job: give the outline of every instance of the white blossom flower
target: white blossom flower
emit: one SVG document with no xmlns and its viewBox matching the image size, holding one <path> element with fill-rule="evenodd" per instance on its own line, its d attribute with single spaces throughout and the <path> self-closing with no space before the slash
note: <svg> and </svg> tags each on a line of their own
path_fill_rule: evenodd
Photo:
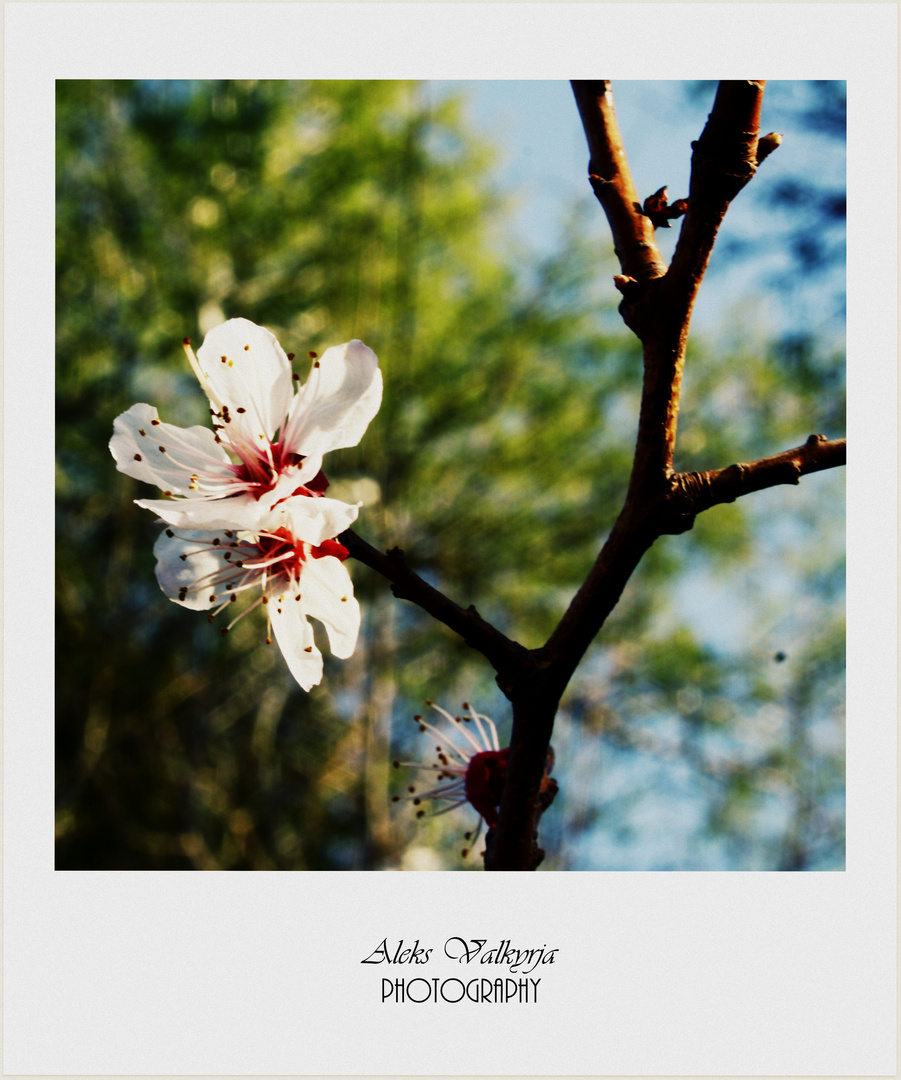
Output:
<svg viewBox="0 0 901 1080">
<path fill-rule="evenodd" d="M 359 508 L 324 496 L 328 483 L 321 471 L 322 457 L 329 450 L 356 445 L 381 404 L 382 382 L 376 355 L 358 339 L 327 350 L 314 364 L 309 380 L 295 395 L 291 361 L 270 331 L 238 317 L 210 330 L 196 356 L 186 338 L 184 350 L 210 402 L 213 430 L 200 426 L 184 428 L 162 422 L 152 405 L 138 403 L 116 419 L 110 449 L 119 471 L 161 488 L 168 498 L 136 500 L 138 505 L 156 512 L 163 521 L 182 530 L 254 530 L 275 507 L 289 513 L 291 535 L 315 547 L 343 532 L 355 519 Z"/>
<path fill-rule="evenodd" d="M 222 629 L 223 635 L 247 613 L 263 605 L 268 617 L 266 642 L 271 645 L 274 636 L 296 681 L 307 691 L 322 680 L 323 663 L 307 615 L 324 624 L 332 654 L 343 659 L 353 654 L 360 625 L 360 611 L 344 561 L 349 552 L 337 541 L 328 538 L 316 545 L 293 534 L 290 513 L 276 508 L 254 532 L 227 530 L 179 530 L 169 527 L 162 533 L 153 549 L 157 559 L 156 576 L 167 597 L 187 608 L 208 611 L 209 621 L 248 592 L 258 592 L 258 596 Z"/>
<path fill-rule="evenodd" d="M 475 833 L 464 833 L 466 840 L 474 843 L 481 831 L 483 821 L 491 828 L 497 824 L 498 814 L 506 774 L 509 748 L 500 748 L 496 726 L 490 718 L 477 712 L 467 703 L 462 704 L 468 715 L 454 716 L 431 701 L 426 702 L 444 718 L 448 730 L 441 731 L 418 715 L 413 717 L 423 733 L 430 733 L 438 739 L 436 762 L 428 764 L 394 761 L 394 768 L 412 768 L 437 774 L 439 785 L 421 791 L 410 785 L 405 796 L 395 796 L 393 801 L 407 800 L 418 806 L 425 800 L 436 800 L 450 804 L 428 813 L 424 810 L 417 810 L 418 818 L 438 816 L 468 803 L 479 813 L 479 820 Z M 467 847 L 461 852 L 464 857 L 470 852 Z"/>
</svg>

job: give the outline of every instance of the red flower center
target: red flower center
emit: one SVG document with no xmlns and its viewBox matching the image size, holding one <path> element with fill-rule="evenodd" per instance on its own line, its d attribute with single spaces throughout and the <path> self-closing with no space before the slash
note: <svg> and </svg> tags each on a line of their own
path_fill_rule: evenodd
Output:
<svg viewBox="0 0 901 1080">
<path fill-rule="evenodd" d="M 498 812 L 506 776 L 509 748 L 499 750 L 480 752 L 473 756 L 468 765 L 464 780 L 466 796 L 468 800 L 484 819 L 489 828 L 497 824 Z"/>
<path fill-rule="evenodd" d="M 328 556 L 335 557 L 342 561 L 349 557 L 349 551 L 335 539 L 328 539 L 316 546 L 311 546 L 295 539 L 287 528 L 279 528 L 271 534 L 260 536 L 256 543 L 261 560 L 271 561 L 278 564 L 277 573 L 282 573 L 291 578 L 297 578 L 300 573 L 301 565 L 309 557 L 316 559 Z"/>
<path fill-rule="evenodd" d="M 264 455 L 250 457 L 240 453 L 241 464 L 232 466 L 236 476 L 249 485 L 252 494 L 257 500 L 274 488 L 282 472 L 291 467 L 299 465 L 303 460 L 303 455 L 284 450 L 282 443 L 272 443 L 270 447 L 272 465 Z M 314 497 L 322 496 L 330 485 L 322 470 L 318 474 L 304 485 L 298 487 L 290 494 Z"/>
</svg>

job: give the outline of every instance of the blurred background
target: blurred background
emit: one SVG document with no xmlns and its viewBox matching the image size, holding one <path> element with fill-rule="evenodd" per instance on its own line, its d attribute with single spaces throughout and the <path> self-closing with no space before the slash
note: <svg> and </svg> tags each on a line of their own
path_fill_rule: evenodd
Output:
<svg viewBox="0 0 901 1080">
<path fill-rule="evenodd" d="M 409 803 L 391 801 L 414 777 L 390 762 L 426 760 L 432 743 L 411 721 L 430 698 L 456 713 L 467 700 L 509 732 L 509 710 L 485 661 L 360 564 L 348 563 L 364 615 L 354 658 L 327 662 L 323 684 L 305 695 L 253 614 L 224 639 L 203 617 L 168 602 L 154 581 L 152 547 L 160 527 L 132 501 L 156 492 L 118 473 L 107 448 L 114 418 L 138 400 L 155 405 L 168 423 L 205 423 L 208 409 L 179 345 L 237 314 L 267 326 L 298 357 L 359 336 L 380 355 L 385 402 L 359 447 L 329 456 L 330 495 L 364 503 L 356 530 L 379 549 L 399 545 L 417 571 L 530 648 L 544 642 L 589 568 L 622 503 L 628 477 L 640 389 L 640 349 L 616 315 L 615 264 L 605 220 L 586 183 L 587 149 L 567 83 L 58 81 L 57 86 L 57 450 L 56 865 L 58 869 L 480 870 L 478 854 L 459 856 L 477 815 L 468 807 L 417 823 Z M 832 870 L 844 868 L 844 474 L 836 469 L 705 512 L 687 535 L 663 538 L 649 553 L 566 693 L 553 738 L 560 795 L 541 823 L 546 870 Z M 813 434 L 844 435 L 845 84 L 771 82 L 765 95 L 763 129 L 783 132 L 784 142 L 730 209 L 697 307 L 688 355 L 676 468 L 707 469 L 783 451 Z M 619 121 L 641 197 L 668 183 L 670 199 L 686 196 L 691 147 L 713 102 L 713 83 L 616 83 Z M 657 231 L 667 257 L 679 232 Z"/>
</svg>

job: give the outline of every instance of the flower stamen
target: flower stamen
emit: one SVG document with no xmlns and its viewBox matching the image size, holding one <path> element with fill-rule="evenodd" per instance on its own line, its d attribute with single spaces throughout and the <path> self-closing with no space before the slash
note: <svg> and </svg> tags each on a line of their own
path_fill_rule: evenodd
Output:
<svg viewBox="0 0 901 1080">
<path fill-rule="evenodd" d="M 435 748 L 437 763 L 416 763 L 395 760 L 394 767 L 405 767 L 438 774 L 436 786 L 424 791 L 394 797 L 394 801 L 410 801 L 417 807 L 429 799 L 448 804 L 429 811 L 418 809 L 417 818 L 438 817 L 468 802 L 479 813 L 478 829 L 465 834 L 465 839 L 474 843 L 480 834 L 483 821 L 492 829 L 496 824 L 506 773 L 509 750 L 500 748 L 496 726 L 488 717 L 478 713 L 467 702 L 462 706 L 470 714 L 466 717 L 454 716 L 430 700 L 426 703 L 438 712 L 455 735 L 460 734 L 465 742 L 465 748 L 418 714 L 414 718 L 421 731 L 437 737 L 441 741 Z M 467 856 L 472 846 L 471 842 L 462 852 L 463 857 Z M 466 727 L 467 722 L 474 725 L 472 729 Z"/>
</svg>

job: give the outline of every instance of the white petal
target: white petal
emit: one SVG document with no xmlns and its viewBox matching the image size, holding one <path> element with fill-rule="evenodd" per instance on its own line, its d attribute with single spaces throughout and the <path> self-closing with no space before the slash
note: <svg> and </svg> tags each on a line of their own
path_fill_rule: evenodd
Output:
<svg viewBox="0 0 901 1080">
<path fill-rule="evenodd" d="M 310 481 L 314 479 L 321 469 L 322 460 L 319 456 L 307 458 L 297 465 L 284 468 L 280 473 L 274 487 L 261 496 L 259 501 L 270 509 L 281 503 L 301 489 Z"/>
<path fill-rule="evenodd" d="M 213 483 L 232 484 L 235 479 L 228 456 L 222 447 L 216 443 L 214 433 L 210 429 L 200 426 L 185 428 L 160 422 L 155 408 L 140 402 L 114 420 L 114 432 L 109 448 L 119 470 L 136 479 L 156 485 L 164 490 L 180 494 L 189 492 L 193 477 L 198 475 Z"/>
<path fill-rule="evenodd" d="M 328 539 L 333 539 L 350 526 L 357 518 L 360 504 L 348 504 L 325 497 L 314 498 L 297 496 L 280 503 L 275 509 L 275 514 L 283 515 L 283 524 L 299 539 L 316 546 Z M 268 524 L 267 528 L 277 527 Z"/>
<path fill-rule="evenodd" d="M 382 394 L 382 378 L 376 354 L 358 339 L 342 345 L 330 348 L 323 354 L 305 386 L 295 397 L 286 431 L 285 441 L 295 452 L 306 455 L 323 454 L 329 450 L 357 445 L 380 405 Z"/>
<path fill-rule="evenodd" d="M 156 500 L 150 499 L 136 500 L 136 504 L 155 513 L 165 522 L 180 529 L 209 530 L 258 531 L 262 520 L 269 516 L 269 510 L 251 495 L 244 494 L 227 498 L 208 500 L 186 498 Z"/>
<path fill-rule="evenodd" d="M 323 669 L 322 657 L 315 644 L 313 630 L 303 612 L 301 602 L 296 601 L 292 592 L 286 592 L 281 599 L 273 596 L 267 605 L 275 637 L 292 674 L 301 687 L 307 692 L 321 681 Z"/>
<path fill-rule="evenodd" d="M 208 610 L 228 592 L 223 583 L 217 583 L 211 580 L 228 566 L 223 557 L 223 547 L 212 547 L 212 542 L 217 534 L 206 531 L 198 531 L 172 536 L 165 529 L 154 544 L 154 554 L 157 558 L 156 577 L 164 593 L 172 600 L 192 610 Z M 220 540 L 227 543 L 227 538 L 220 536 Z"/>
<path fill-rule="evenodd" d="M 270 441 L 285 419 L 293 399 L 293 382 L 290 362 L 274 335 L 268 330 L 242 318 L 232 319 L 209 331 L 196 355 L 208 385 L 204 387 L 217 411 L 220 405 L 228 406 L 230 421 L 224 433 L 233 442 L 237 431 L 256 446 L 262 443 L 261 435 Z"/>
<path fill-rule="evenodd" d="M 338 658 L 348 658 L 354 653 L 361 620 L 359 604 L 354 597 L 352 581 L 342 561 L 332 556 L 327 556 L 319 559 L 311 558 L 304 563 L 300 579 L 301 600 L 300 605 L 304 611 L 325 625 L 328 635 L 331 652 Z"/>
<path fill-rule="evenodd" d="M 287 528 L 298 539 L 316 546 L 339 535 L 357 519 L 359 506 L 321 497 L 295 496 L 282 500 L 275 508 L 270 508 L 268 496 L 258 500 L 248 493 L 223 499 L 209 500 L 185 498 L 136 500 L 136 505 L 149 510 L 169 525 L 180 529 L 245 531 L 255 533 L 262 531 L 274 532 L 277 528 Z"/>
</svg>

